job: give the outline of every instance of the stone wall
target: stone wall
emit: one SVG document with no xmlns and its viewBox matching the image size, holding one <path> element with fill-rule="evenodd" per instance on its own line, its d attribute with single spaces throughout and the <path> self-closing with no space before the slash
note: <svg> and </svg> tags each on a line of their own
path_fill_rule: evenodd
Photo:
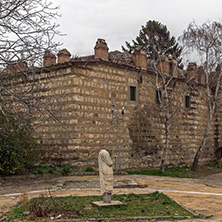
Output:
<svg viewBox="0 0 222 222">
<path fill-rule="evenodd" d="M 191 89 L 187 89 L 183 96 L 184 79 L 178 79 L 174 81 L 173 80 L 171 89 L 173 95 L 171 109 L 171 114 L 178 104 L 180 104 L 180 99 L 182 99 L 180 107 L 173 118 L 171 123 L 169 137 L 169 149 L 167 152 L 166 164 L 169 166 L 173 166 L 190 165 L 192 162 L 197 149 L 201 142 L 208 117 L 208 109 L 206 101 L 205 89 L 203 85 L 193 83 Z M 155 75 L 146 74 L 146 77 L 140 87 L 140 101 L 130 121 L 130 137 L 132 141 L 132 146 L 131 155 L 133 163 L 131 166 L 137 168 L 156 167 L 160 165 L 162 150 L 165 141 L 164 112 L 161 108 L 160 104 L 156 103 L 155 96 L 155 90 L 150 83 L 155 81 Z M 215 159 L 215 151 L 217 146 L 215 143 L 215 129 L 212 127 L 208 140 L 200 161 L 203 163 L 209 162 Z M 190 99 L 190 107 L 185 107 L 185 95 L 189 95 Z M 221 138 L 219 134 L 217 138 Z"/>
<path fill-rule="evenodd" d="M 89 166 L 97 168 L 97 159 L 99 151 L 103 148 L 111 152 L 114 160 L 114 152 L 116 148 L 116 139 L 117 119 L 112 120 L 111 110 L 111 105 L 115 105 L 114 117 L 121 117 L 121 111 L 123 106 L 125 110 L 124 120 L 118 120 L 118 143 L 119 147 L 118 160 L 118 169 L 157 167 L 160 165 L 161 154 L 164 143 L 164 132 L 163 111 L 160 106 L 156 101 L 156 91 L 151 84 L 155 81 L 155 75 L 145 70 L 136 69 L 126 65 L 115 64 L 107 61 L 68 62 L 62 66 L 56 66 L 49 71 L 39 75 L 39 80 L 43 90 L 37 93 L 40 100 L 50 99 L 50 109 L 54 110 L 55 116 L 59 121 L 51 119 L 47 119 L 38 120 L 36 130 L 36 136 L 45 149 L 51 163 L 59 164 L 63 166 L 68 165 L 74 168 L 83 169 Z M 200 144 L 208 116 L 208 110 L 203 85 L 194 83 L 191 89 L 186 92 L 190 97 L 190 108 L 185 107 L 185 97 L 183 96 L 180 108 L 173 118 L 171 125 L 169 139 L 169 149 L 167 153 L 166 164 L 170 166 L 187 165 L 191 163 L 194 157 L 195 152 Z M 211 161 L 215 159 L 215 152 L 221 142 L 220 132 L 222 128 L 217 124 L 213 124 L 211 132 L 204 152 L 201 157 L 202 163 Z M 184 84 L 184 79 L 178 79 L 173 81 L 171 89 L 173 93 L 172 107 L 180 102 L 182 92 Z M 136 87 L 136 101 L 130 101 L 130 86 Z M 217 122 L 221 121 L 221 112 L 217 112 Z"/>
<path fill-rule="evenodd" d="M 100 149 L 107 149 L 115 158 L 116 142 L 117 118 L 112 119 L 111 105 L 115 105 L 114 117 L 122 118 L 121 109 L 125 108 L 124 120 L 118 119 L 118 169 L 159 167 L 165 135 L 163 118 L 164 112 L 156 99 L 156 91 L 153 86 L 157 77 L 146 69 L 135 68 L 131 66 L 98 59 L 90 61 L 69 61 L 65 63 L 51 66 L 42 73 L 38 73 L 38 89 L 35 93 L 36 100 L 45 105 L 55 115 L 56 119 L 45 117 L 35 121 L 35 136 L 44 148 L 50 163 L 58 164 L 64 166 L 68 165 L 77 169 L 83 169 L 89 166 L 97 168 L 97 159 Z M 208 109 L 204 85 L 193 82 L 191 87 L 187 88 L 186 93 L 183 94 L 186 79 L 175 77 L 170 88 L 172 93 L 171 106 L 171 111 L 181 102 L 180 108 L 172 120 L 169 137 L 169 148 L 167 152 L 166 165 L 171 166 L 188 165 L 192 163 L 196 151 L 202 139 L 208 116 Z M 218 108 L 207 143 L 201 158 L 202 163 L 210 162 L 216 158 L 215 154 L 218 148 L 222 147 L 220 132 L 221 132 L 222 106 L 220 101 Z M 185 96 L 190 96 L 189 106 L 185 107 Z M 131 87 L 135 90 L 134 98 L 129 97 Z M 17 87 L 25 86 L 23 81 Z"/>
<path fill-rule="evenodd" d="M 127 127 L 128 122 L 132 114 L 135 104 L 128 104 L 128 93 L 129 87 L 127 83 L 129 82 L 137 84 L 137 73 L 134 71 L 128 71 L 129 68 L 124 66 L 117 68 L 107 62 L 93 62 L 85 64 L 84 62 L 72 63 L 71 67 L 62 68 L 45 74 L 47 78 L 41 80 L 42 87 L 48 89 L 38 95 L 43 98 L 51 98 L 53 108 L 57 107 L 56 116 L 60 121 L 47 121 L 36 128 L 36 135 L 39 140 L 44 146 L 52 162 L 58 163 L 62 165 L 69 165 L 73 167 L 83 168 L 88 166 L 97 167 L 97 158 L 99 150 L 104 148 L 112 152 L 113 158 L 116 147 L 116 130 L 117 122 L 115 118 L 112 122 L 112 117 L 110 109 L 111 105 L 115 105 L 114 117 L 121 117 L 121 111 L 124 106 L 126 110 L 124 121 L 119 120 L 119 140 L 120 152 L 119 161 L 125 168 L 129 168 L 129 131 Z M 128 78 L 128 72 L 132 72 L 132 77 Z"/>
</svg>

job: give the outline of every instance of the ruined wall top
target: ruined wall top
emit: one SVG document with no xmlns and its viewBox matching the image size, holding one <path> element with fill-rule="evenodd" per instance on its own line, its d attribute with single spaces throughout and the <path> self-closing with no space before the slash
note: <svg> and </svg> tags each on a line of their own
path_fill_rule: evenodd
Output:
<svg viewBox="0 0 222 222">
<path fill-rule="evenodd" d="M 28 65 L 26 61 L 18 61 L 16 62 L 11 62 L 7 64 L 7 73 L 21 72 L 29 70 L 28 69 Z"/>
<path fill-rule="evenodd" d="M 202 83 L 200 84 L 205 84 L 205 74 L 204 70 L 202 66 L 198 67 L 196 63 L 192 62 L 190 62 L 187 67 L 187 77 L 190 81 L 195 82 Z"/>
<path fill-rule="evenodd" d="M 147 68 L 147 54 L 145 49 L 141 46 L 136 46 L 134 49 L 133 55 L 133 59 L 135 66 L 140 68 L 145 69 Z"/>
</svg>

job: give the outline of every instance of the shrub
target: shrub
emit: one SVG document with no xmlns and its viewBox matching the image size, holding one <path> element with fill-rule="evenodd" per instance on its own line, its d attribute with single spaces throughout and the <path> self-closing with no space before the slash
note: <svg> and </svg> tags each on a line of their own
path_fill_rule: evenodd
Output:
<svg viewBox="0 0 222 222">
<path fill-rule="evenodd" d="M 48 170 L 48 173 L 53 174 L 54 174 L 56 170 L 53 168 L 51 166 Z"/>
<path fill-rule="evenodd" d="M 66 176 L 70 174 L 72 171 L 70 168 L 71 167 L 65 166 L 67 167 L 64 167 L 61 171 L 62 174 Z"/>
<path fill-rule="evenodd" d="M 95 169 L 91 167 L 87 167 L 85 170 L 85 172 L 95 172 Z"/>
<path fill-rule="evenodd" d="M 20 173 L 26 170 L 31 168 L 40 158 L 40 150 L 33 136 L 32 137 L 33 130 L 29 119 L 25 119 L 20 116 L 19 120 L 15 119 L 13 115 L 3 115 L 3 113 L 0 113 L 0 125 L 1 129 L 0 132 L 0 174 L 6 175 Z"/>
<path fill-rule="evenodd" d="M 44 174 L 44 170 L 42 168 L 38 168 L 32 173 L 35 175 L 40 174 L 40 175 Z"/>
</svg>

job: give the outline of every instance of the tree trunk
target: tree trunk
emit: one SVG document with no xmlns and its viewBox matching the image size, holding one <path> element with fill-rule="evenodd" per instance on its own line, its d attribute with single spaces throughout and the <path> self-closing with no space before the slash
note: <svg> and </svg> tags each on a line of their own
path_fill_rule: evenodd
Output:
<svg viewBox="0 0 222 222">
<path fill-rule="evenodd" d="M 198 168 L 199 159 L 206 142 L 211 126 L 213 117 L 214 115 L 215 106 L 214 105 L 210 112 L 210 115 L 209 115 L 207 127 L 205 129 L 204 135 L 200 146 L 199 147 L 196 153 L 194 160 L 192 164 L 191 170 L 194 171 L 196 171 Z"/>
<path fill-rule="evenodd" d="M 167 119 L 165 123 L 165 142 L 164 146 L 163 151 L 161 162 L 160 169 L 161 173 L 164 173 L 165 167 L 165 163 L 166 153 L 168 148 L 169 136 L 169 120 Z"/>
</svg>

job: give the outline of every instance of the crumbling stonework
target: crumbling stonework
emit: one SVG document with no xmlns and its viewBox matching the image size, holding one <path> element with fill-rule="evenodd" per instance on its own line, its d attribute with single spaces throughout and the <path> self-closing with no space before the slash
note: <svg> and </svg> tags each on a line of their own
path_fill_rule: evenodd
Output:
<svg viewBox="0 0 222 222">
<path fill-rule="evenodd" d="M 39 121 L 35 131 L 36 137 L 44 147 L 50 162 L 82 169 L 90 166 L 98 169 L 97 158 L 100 150 L 105 149 L 111 153 L 113 160 L 116 147 L 116 120 L 112 121 L 112 117 L 110 109 L 111 105 L 115 106 L 114 116 L 121 116 L 122 107 L 126 108 L 124 120 L 119 120 L 118 137 L 119 150 L 118 159 L 118 169 L 160 167 L 161 154 L 164 143 L 164 126 L 160 106 L 156 100 L 156 91 L 152 86 L 151 82 L 155 81 L 156 75 L 146 68 L 143 53 L 138 51 L 136 55 L 137 64 L 133 63 L 133 57 L 127 56 L 119 52 L 108 53 L 108 47 L 104 40 L 99 39 L 96 44 L 94 56 L 85 57 L 74 60 L 67 59 L 58 61 L 55 65 L 54 58 L 50 53 L 50 60 L 43 62 L 47 68 L 45 72 L 39 74 L 40 89 L 36 96 L 43 101 L 49 97 L 51 102 L 50 107 L 57 111 L 55 115 L 60 121 L 51 120 Z M 206 103 L 204 81 L 201 73 L 195 77 L 194 72 L 199 68 L 189 66 L 188 75 L 194 77 L 192 86 L 186 95 L 190 98 L 190 103 L 188 108 L 184 97 L 180 108 L 173 119 L 171 125 L 169 139 L 169 149 L 167 153 L 166 164 L 170 166 L 187 165 L 191 163 L 202 138 L 208 115 L 208 107 Z M 216 158 L 215 153 L 221 145 L 221 128 L 220 123 L 222 119 L 222 104 L 219 104 L 219 108 L 210 134 L 204 151 L 201 157 L 201 162 L 209 162 Z M 179 101 L 186 79 L 178 77 L 178 69 L 174 72 L 176 64 L 174 60 L 163 57 L 161 61 L 164 71 L 175 77 L 171 88 L 174 98 L 172 105 Z M 135 95 L 131 96 L 132 90 Z"/>
</svg>

